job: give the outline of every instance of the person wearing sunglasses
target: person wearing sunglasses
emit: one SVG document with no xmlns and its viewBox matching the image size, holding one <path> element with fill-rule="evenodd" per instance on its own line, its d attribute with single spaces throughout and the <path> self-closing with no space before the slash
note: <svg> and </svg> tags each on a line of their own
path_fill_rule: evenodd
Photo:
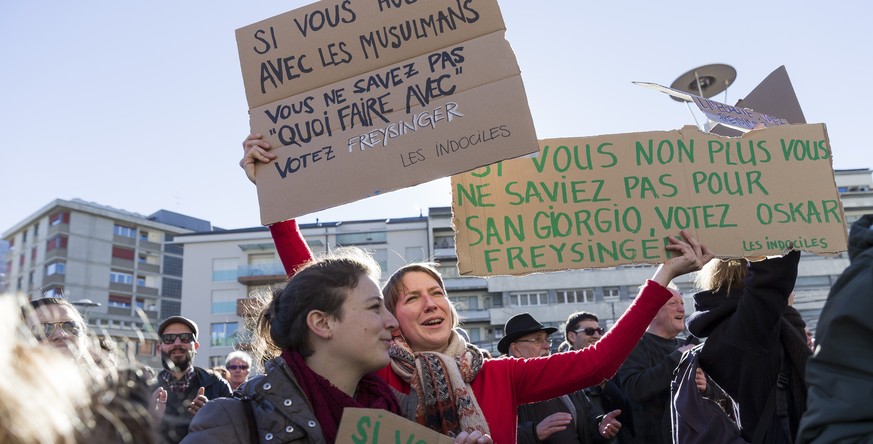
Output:
<svg viewBox="0 0 873 444">
<path fill-rule="evenodd" d="M 33 311 L 26 318 L 27 325 L 40 342 L 54 347 L 80 360 L 88 350 L 88 340 L 83 316 L 67 299 L 59 298 L 42 298 L 33 300 L 30 304 Z"/>
<path fill-rule="evenodd" d="M 569 395 L 571 399 L 575 403 L 586 406 L 590 410 L 589 414 L 599 418 L 607 419 L 606 412 L 610 412 L 610 418 L 614 418 L 615 422 L 601 421 L 594 423 L 588 430 L 589 435 L 594 436 L 591 442 L 600 442 L 604 439 L 615 439 L 616 444 L 637 444 L 634 436 L 632 412 L 629 401 L 616 382 L 612 379 L 605 379 L 599 384 L 580 390 Z M 592 312 L 581 311 L 570 314 L 565 325 L 565 339 L 571 346 L 571 350 L 581 350 L 597 343 L 606 332 L 599 324 L 599 317 Z"/>
<path fill-rule="evenodd" d="M 199 344 L 197 341 L 198 327 L 194 321 L 182 316 L 172 316 L 163 320 L 159 325 L 157 332 L 160 339 L 160 348 L 162 364 L 164 368 L 157 376 L 157 388 L 153 396 L 154 401 L 164 406 L 163 413 L 160 418 L 159 430 L 166 443 L 178 443 L 186 436 L 193 416 L 209 401 L 216 398 L 232 396 L 230 384 L 222 378 L 192 364 Z"/>
<path fill-rule="evenodd" d="M 230 376 L 229 380 L 232 390 L 236 391 L 249 377 L 252 364 L 252 360 L 251 356 L 244 352 L 240 351 L 232 351 L 226 358 L 225 368 L 230 372 Z"/>
</svg>

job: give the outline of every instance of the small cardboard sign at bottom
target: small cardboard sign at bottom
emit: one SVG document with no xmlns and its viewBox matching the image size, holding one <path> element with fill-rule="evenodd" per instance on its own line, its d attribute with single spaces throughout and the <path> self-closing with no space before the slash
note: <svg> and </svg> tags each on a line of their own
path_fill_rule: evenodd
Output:
<svg viewBox="0 0 873 444">
<path fill-rule="evenodd" d="M 385 410 L 360 408 L 345 408 L 341 420 L 337 433 L 337 443 L 369 444 L 374 443 L 432 444 L 453 444 L 454 440 L 448 436 L 444 435 Z"/>
</svg>

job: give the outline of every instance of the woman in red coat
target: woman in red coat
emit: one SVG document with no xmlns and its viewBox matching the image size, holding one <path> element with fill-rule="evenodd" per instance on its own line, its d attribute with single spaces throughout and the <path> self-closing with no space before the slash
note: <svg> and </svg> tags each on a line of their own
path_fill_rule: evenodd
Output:
<svg viewBox="0 0 873 444">
<path fill-rule="evenodd" d="M 592 386 L 612 377 L 638 341 L 660 308 L 673 295 L 665 287 L 677 276 L 698 270 L 713 257 L 712 252 L 683 230 L 683 241 L 671 237 L 667 249 L 679 254 L 660 266 L 613 328 L 595 345 L 582 350 L 531 359 L 512 358 L 485 360 L 478 348 L 468 343 L 453 330 L 459 323 L 458 315 L 449 300 L 441 276 L 431 264 L 409 264 L 394 273 L 382 289 L 386 306 L 397 318 L 400 328 L 394 334 L 395 340 L 390 352 L 391 364 L 379 372 L 395 389 L 418 397 L 418 406 L 414 420 L 450 436 L 461 432 L 477 430 L 491 435 L 495 443 L 516 443 L 517 405 L 546 400 Z M 284 266 L 289 274 L 312 255 L 292 219 L 272 225 L 270 229 Z M 255 162 L 269 162 L 276 157 L 259 135 L 251 135 L 243 142 L 244 156 L 240 163 L 253 182 Z"/>
</svg>

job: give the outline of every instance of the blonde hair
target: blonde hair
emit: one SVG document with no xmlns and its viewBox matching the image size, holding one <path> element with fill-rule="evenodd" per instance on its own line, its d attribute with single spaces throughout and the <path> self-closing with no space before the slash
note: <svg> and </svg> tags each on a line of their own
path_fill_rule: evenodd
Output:
<svg viewBox="0 0 873 444">
<path fill-rule="evenodd" d="M 695 285 L 702 290 L 714 292 L 720 292 L 723 288 L 726 293 L 730 293 L 731 289 L 736 288 L 744 288 L 743 281 L 747 272 L 748 262 L 744 259 L 713 259 L 702 268 L 695 278 Z"/>
<path fill-rule="evenodd" d="M 89 403 L 88 387 L 82 378 L 76 362 L 57 349 L 39 344 L 17 315 L 22 306 L 29 307 L 27 301 L 10 295 L 1 295 L 0 300 L 0 334 L 10 346 L 0 347 L 0 367 L 7 369 L 5 377 L 0 378 L 0 416 L 5 424 L 0 429 L 0 443 L 23 443 L 44 442 L 75 443 L 76 422 L 83 407 Z"/>
<path fill-rule="evenodd" d="M 89 350 L 78 360 L 54 347 L 39 343 L 24 320 L 32 316 L 32 309 L 25 296 L 0 295 L 0 334 L 9 346 L 0 347 L 0 366 L 8 371 L 0 381 L 0 415 L 3 419 L 3 425 L 0 429 L 0 442 L 12 444 L 41 442 L 60 443 L 92 442 L 155 443 L 153 420 L 148 410 L 149 390 L 142 371 L 134 366 L 120 370 L 108 365 L 111 361 L 103 356 L 104 352 L 88 342 Z"/>
</svg>

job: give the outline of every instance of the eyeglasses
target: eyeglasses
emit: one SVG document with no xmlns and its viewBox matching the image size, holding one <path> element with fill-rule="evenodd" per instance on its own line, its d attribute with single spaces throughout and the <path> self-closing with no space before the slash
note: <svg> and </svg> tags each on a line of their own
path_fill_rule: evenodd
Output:
<svg viewBox="0 0 873 444">
<path fill-rule="evenodd" d="M 233 371 L 237 370 L 246 371 L 250 368 L 246 365 L 228 365 L 226 368 L 229 370 Z"/>
<path fill-rule="evenodd" d="M 600 327 L 596 328 L 592 328 L 588 327 L 590 328 L 584 328 L 572 331 L 576 333 L 584 332 L 585 335 L 592 336 L 596 333 L 595 332 L 600 335 L 604 335 L 604 329 Z"/>
<path fill-rule="evenodd" d="M 162 342 L 169 345 L 174 343 L 177 337 L 179 338 L 181 342 L 186 344 L 192 342 L 195 338 L 193 333 L 184 333 L 176 334 L 166 333 L 161 336 Z"/>
<path fill-rule="evenodd" d="M 516 342 L 526 342 L 538 344 L 543 344 L 550 343 L 551 339 L 547 337 L 545 338 L 541 338 L 517 339 Z"/>
<path fill-rule="evenodd" d="M 37 337 L 46 338 L 51 337 L 56 331 L 58 326 L 61 326 L 62 331 L 68 335 L 79 336 L 82 334 L 82 326 L 77 321 L 64 321 L 60 322 L 45 322 L 41 323 L 42 328 L 40 330 L 40 326 L 35 326 L 32 330 Z"/>
</svg>

